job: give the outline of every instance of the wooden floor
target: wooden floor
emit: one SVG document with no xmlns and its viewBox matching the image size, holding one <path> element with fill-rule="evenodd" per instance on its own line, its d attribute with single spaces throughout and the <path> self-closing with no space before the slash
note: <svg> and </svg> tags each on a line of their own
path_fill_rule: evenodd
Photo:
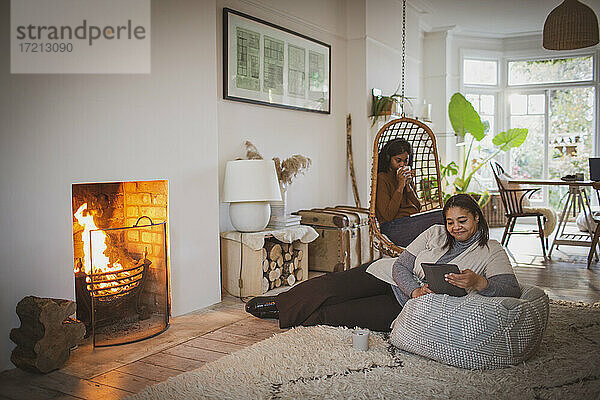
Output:
<svg viewBox="0 0 600 400">
<path fill-rule="evenodd" d="M 23 399 L 119 399 L 140 391 L 145 387 L 190 370 L 281 332 L 275 320 L 260 320 L 246 314 L 239 299 L 227 296 L 222 302 L 206 309 L 171 319 L 169 330 L 156 337 L 137 343 L 109 348 L 93 349 L 89 343 L 84 343 L 72 352 L 70 359 L 62 369 L 45 375 L 32 374 L 14 368 L 0 373 L 0 399 L 18 400 Z M 532 236 L 514 236 L 508 247 L 519 282 L 541 286 L 553 299 L 590 302 L 600 302 L 600 263 L 593 263 L 591 269 L 586 269 L 587 248 L 564 246 L 552 253 L 552 261 L 542 258 L 540 244 Z M 500 238 L 502 229 L 493 229 L 490 236 Z"/>
<path fill-rule="evenodd" d="M 520 283 L 535 285 L 544 289 L 550 298 L 559 300 L 578 301 L 593 303 L 600 301 L 600 262 L 593 261 L 589 270 L 587 267 L 587 258 L 589 251 L 589 247 L 565 246 L 554 248 L 550 259 L 542 257 L 540 239 L 532 235 L 513 235 L 509 241 L 507 249 L 515 272 Z M 503 228 L 493 228 L 490 232 L 490 237 L 498 240 L 502 238 Z"/>
</svg>

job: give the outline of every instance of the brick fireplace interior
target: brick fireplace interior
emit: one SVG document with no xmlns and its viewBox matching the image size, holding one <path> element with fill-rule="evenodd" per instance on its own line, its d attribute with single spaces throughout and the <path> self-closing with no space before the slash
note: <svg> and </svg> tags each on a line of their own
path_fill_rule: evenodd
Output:
<svg viewBox="0 0 600 400">
<path fill-rule="evenodd" d="M 85 183 L 72 184 L 74 266 L 77 318 L 86 324 L 87 334 L 92 337 L 94 345 L 99 347 L 133 342 L 159 334 L 168 328 L 170 311 L 168 247 L 168 180 L 150 181 Z"/>
</svg>

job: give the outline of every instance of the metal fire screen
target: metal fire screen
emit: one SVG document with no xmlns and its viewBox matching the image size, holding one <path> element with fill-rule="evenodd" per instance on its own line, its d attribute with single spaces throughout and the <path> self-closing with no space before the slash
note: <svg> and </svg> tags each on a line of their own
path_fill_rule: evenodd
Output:
<svg viewBox="0 0 600 400">
<path fill-rule="evenodd" d="M 134 226 L 128 227 L 90 230 L 91 274 L 80 273 L 80 280 L 77 303 L 89 303 L 90 318 L 87 325 L 91 328 L 94 347 L 111 346 L 135 342 L 160 334 L 168 328 L 170 311 L 169 284 L 169 272 L 167 262 L 167 233 L 166 222 L 154 224 L 150 218 L 145 216 L 138 219 Z M 141 219 L 148 219 L 150 224 L 140 225 Z M 106 251 L 100 252 L 93 247 L 105 247 Z M 106 263 L 109 258 L 111 262 L 107 268 Z M 81 290 L 82 285 L 86 290 Z"/>
</svg>

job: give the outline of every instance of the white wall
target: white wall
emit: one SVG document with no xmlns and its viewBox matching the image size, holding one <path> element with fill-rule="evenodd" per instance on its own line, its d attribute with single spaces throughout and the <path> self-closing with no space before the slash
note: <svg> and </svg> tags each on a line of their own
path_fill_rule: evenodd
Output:
<svg viewBox="0 0 600 400">
<path fill-rule="evenodd" d="M 219 83 L 218 103 L 219 159 L 219 181 L 222 186 L 226 161 L 245 156 L 243 145 L 245 140 L 250 140 L 267 160 L 277 156 L 282 160 L 294 154 L 300 154 L 311 158 L 312 165 L 305 175 L 298 176 L 288 190 L 288 209 L 292 211 L 315 207 L 322 207 L 347 203 L 346 193 L 345 118 L 347 110 L 346 31 L 346 9 L 344 0 L 324 1 L 265 0 L 261 1 L 237 0 L 221 0 L 217 2 L 218 36 L 218 80 L 222 83 L 222 16 L 222 7 L 228 7 L 297 32 L 331 45 L 331 115 L 321 114 L 242 103 L 223 99 L 222 87 Z M 232 230 L 228 213 L 228 203 L 220 203 L 220 231 Z"/>
<path fill-rule="evenodd" d="M 152 73 L 148 75 L 11 75 L 9 68 L 9 1 L 0 2 L 4 34 L 0 37 L 0 52 L 3 56 L 0 72 L 0 223 L 1 297 L 0 314 L 0 370 L 13 367 L 8 360 L 14 344 L 8 340 L 9 329 L 20 326 L 15 311 L 16 302 L 28 295 L 74 299 L 71 192 L 71 183 L 79 182 L 168 179 L 170 196 L 170 250 L 173 314 L 177 315 L 207 306 L 220 300 L 220 281 L 218 251 L 218 203 L 216 29 L 216 6 L 214 1 L 181 0 L 176 2 L 153 0 L 152 5 Z"/>
<path fill-rule="evenodd" d="M 353 165 L 359 194 L 360 207 L 369 207 L 369 194 L 370 176 L 365 167 L 370 155 L 370 144 L 368 140 L 368 129 L 370 125 L 369 114 L 371 97 L 367 83 L 367 55 L 366 16 L 367 0 L 347 0 L 347 58 L 348 84 L 347 109 L 352 118 L 352 124 L 351 128 Z M 353 190 L 349 172 L 348 174 L 347 197 L 347 204 L 355 205 Z"/>
<path fill-rule="evenodd" d="M 394 0 L 366 0 L 366 80 L 368 101 L 370 105 L 370 93 L 373 88 L 381 89 L 384 95 L 391 95 L 397 90 L 401 93 L 398 88 L 402 80 L 402 2 Z M 406 17 L 405 96 L 413 99 L 414 113 L 419 113 L 418 107 L 422 99 L 422 35 L 420 27 L 420 16 L 413 6 L 407 1 Z M 354 131 L 356 135 L 355 141 L 360 140 L 359 145 L 355 147 L 357 170 L 361 194 L 361 198 L 370 199 L 370 183 L 373 142 L 378 129 L 383 121 L 371 129 L 371 118 L 367 123 Z"/>
<path fill-rule="evenodd" d="M 313 163 L 307 174 L 297 178 L 287 193 L 290 210 L 353 203 L 347 172 L 345 122 L 347 113 L 352 112 L 354 156 L 363 206 L 368 207 L 372 131 L 368 117 L 370 90 L 376 86 L 391 94 L 400 82 L 401 3 L 394 0 L 306 0 L 213 0 L 152 1 L 152 73 L 148 75 L 10 75 L 7 34 L 0 41 L 5 59 L 0 71 L 0 130 L 2 141 L 0 148 L 0 257 L 3 275 L 0 314 L 5 339 L 0 342 L 0 369 L 13 367 L 8 358 L 14 345 L 6 338 L 10 329 L 19 325 L 14 305 L 26 295 L 73 299 L 71 183 L 78 182 L 157 179 L 169 179 L 170 242 L 173 315 L 178 315 L 220 301 L 220 288 L 218 232 L 231 229 L 227 204 L 218 202 L 226 161 L 243 156 L 243 141 L 253 141 L 265 158 L 285 158 L 295 153 L 311 157 Z M 222 10 L 223 6 L 235 9 L 332 45 L 331 115 L 325 115 L 222 100 Z M 418 14 L 409 6 L 407 48 L 407 96 L 421 97 L 422 53 Z M 9 7 L 5 0 L 0 6 L 7 31 Z"/>
</svg>

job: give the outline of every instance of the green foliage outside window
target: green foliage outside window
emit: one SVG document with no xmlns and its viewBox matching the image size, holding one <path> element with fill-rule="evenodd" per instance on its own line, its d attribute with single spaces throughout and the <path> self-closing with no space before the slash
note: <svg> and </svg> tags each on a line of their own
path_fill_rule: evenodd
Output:
<svg viewBox="0 0 600 400">
<path fill-rule="evenodd" d="M 545 138 L 544 113 L 537 115 L 511 115 L 511 125 L 525 126 L 529 128 L 531 139 L 511 155 L 512 163 L 511 172 L 515 175 L 526 178 L 543 178 L 544 154 L 540 145 L 548 147 L 548 179 L 557 179 L 568 174 L 583 173 L 589 179 L 589 168 L 588 159 L 591 155 L 595 121 L 594 106 L 595 90 L 594 86 L 584 86 L 546 89 L 549 98 L 548 121 L 548 144 Z M 533 85 L 541 83 L 558 84 L 562 82 L 585 81 L 593 79 L 593 60 L 591 56 L 558 59 L 509 62 L 510 84 L 524 84 Z M 556 209 L 560 209 L 562 198 L 566 191 L 566 187 L 550 187 L 548 203 Z"/>
<path fill-rule="evenodd" d="M 585 56 L 583 57 L 563 58 L 540 60 L 512 61 L 508 63 L 509 75 L 509 86 L 514 85 L 522 85 L 565 82 L 573 82 L 593 80 L 593 56 Z"/>
</svg>

